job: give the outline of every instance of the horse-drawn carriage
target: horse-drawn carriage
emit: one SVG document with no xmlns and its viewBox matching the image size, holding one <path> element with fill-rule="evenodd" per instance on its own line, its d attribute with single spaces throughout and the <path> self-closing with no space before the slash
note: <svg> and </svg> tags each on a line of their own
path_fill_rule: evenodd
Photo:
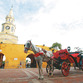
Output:
<svg viewBox="0 0 83 83">
<path fill-rule="evenodd" d="M 78 67 L 83 70 L 83 58 L 82 54 L 78 53 L 78 54 L 73 53 L 75 54 L 67 53 L 69 52 L 65 49 L 66 50 L 61 50 L 54 53 L 48 51 L 44 51 L 44 50 L 38 48 L 37 46 L 33 45 L 31 41 L 29 39 L 24 46 L 24 52 L 26 53 L 29 51 L 27 50 L 32 50 L 34 52 L 34 56 L 36 61 L 38 65 L 39 70 L 39 74 L 38 78 L 41 79 L 45 78 L 43 76 L 42 63 L 43 61 L 48 63 L 47 68 L 46 66 L 46 70 L 48 73 L 49 75 L 49 71 L 51 71 L 51 75 L 53 75 L 53 70 L 54 68 L 59 69 L 61 69 L 63 75 L 66 76 L 69 74 L 70 67 L 71 63 L 74 63 L 76 67 Z"/>
<path fill-rule="evenodd" d="M 80 70 L 81 68 L 83 72 L 83 53 L 81 52 L 70 52 L 70 56 L 73 58 L 74 62 L 73 61 L 74 64 L 73 65 L 75 70 L 77 66 Z"/>
<path fill-rule="evenodd" d="M 67 76 L 69 73 L 70 67 L 72 62 L 72 64 L 74 64 L 75 69 L 76 67 L 80 67 L 78 68 L 83 70 L 83 57 L 82 53 L 78 52 L 69 53 L 65 48 L 65 50 L 61 50 L 56 52 L 57 53 L 53 53 L 53 57 L 52 55 L 51 60 L 53 60 L 53 70 L 56 69 L 62 70 L 61 71 L 64 76 Z M 52 69 L 51 66 L 47 65 L 46 68 L 47 74 L 48 72 L 49 71 Z M 48 64 L 50 62 L 49 60 Z"/>
</svg>

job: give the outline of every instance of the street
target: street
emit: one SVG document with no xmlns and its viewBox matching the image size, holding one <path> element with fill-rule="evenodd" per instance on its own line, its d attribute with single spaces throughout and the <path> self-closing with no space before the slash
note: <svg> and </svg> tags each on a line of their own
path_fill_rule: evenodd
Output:
<svg viewBox="0 0 83 83">
<path fill-rule="evenodd" d="M 70 72 L 68 76 L 66 77 L 63 76 L 61 72 L 61 70 L 55 69 L 54 72 L 54 76 L 52 77 L 48 77 L 48 73 L 47 75 L 46 70 L 47 69 L 43 68 L 44 77 L 44 80 L 39 80 L 38 77 L 38 69 L 37 68 L 33 68 L 19 69 L 0 69 L 0 83 L 83 83 L 83 71 L 81 70 L 76 69 L 78 70 L 74 70 L 73 66 L 70 70 Z"/>
</svg>

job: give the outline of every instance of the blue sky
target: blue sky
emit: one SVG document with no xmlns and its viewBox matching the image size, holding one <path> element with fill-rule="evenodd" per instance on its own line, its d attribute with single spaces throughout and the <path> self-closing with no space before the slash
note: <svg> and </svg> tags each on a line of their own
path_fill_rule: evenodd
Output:
<svg viewBox="0 0 83 83">
<path fill-rule="evenodd" d="M 5 18 L 9 12 L 12 5 L 13 5 L 13 9 L 15 21 L 16 29 L 15 35 L 19 36 L 18 37 L 18 44 L 23 44 L 28 40 L 32 40 L 33 43 L 37 45 L 41 45 L 45 44 L 47 46 L 51 46 L 54 42 L 58 42 L 62 44 L 62 49 L 67 48 L 67 46 L 71 46 L 72 48 L 77 47 L 83 48 L 83 38 L 82 40 L 83 32 L 83 0 L 0 0 L 0 27 L 1 29 L 1 24 L 5 22 Z M 19 30 L 20 28 L 20 32 Z"/>
<path fill-rule="evenodd" d="M 40 8 L 43 4 L 42 4 L 41 0 L 35 0 L 37 1 L 33 0 L 5 0 L 7 1 L 3 0 L 0 0 L 0 9 L 3 10 L 1 14 L 5 13 L 3 14 L 7 15 L 9 10 L 10 10 L 10 9 L 13 4 L 14 17 L 18 19 L 18 21 L 21 17 L 21 16 L 25 15 L 23 14 L 29 14 L 36 13 Z M 6 3 L 5 4 L 5 2 L 6 2 Z M 22 17 L 22 18 L 23 18 L 24 17 Z"/>
</svg>

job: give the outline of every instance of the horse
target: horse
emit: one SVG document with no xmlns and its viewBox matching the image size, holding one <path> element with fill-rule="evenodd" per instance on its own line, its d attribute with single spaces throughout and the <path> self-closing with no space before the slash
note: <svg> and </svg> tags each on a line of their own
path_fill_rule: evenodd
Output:
<svg viewBox="0 0 83 83">
<path fill-rule="evenodd" d="M 32 50 L 34 52 L 34 56 L 37 64 L 38 66 L 39 74 L 38 79 L 44 79 L 42 66 L 42 62 L 47 62 L 48 65 L 51 66 L 51 70 L 49 70 L 48 75 L 49 77 L 49 75 L 53 76 L 53 71 L 52 73 L 53 69 L 53 61 L 49 59 L 53 56 L 53 53 L 51 51 L 47 51 L 43 49 L 41 49 L 33 44 L 32 43 L 29 39 L 25 44 L 24 47 L 24 52 L 27 53 L 29 51 L 27 50 Z"/>
</svg>

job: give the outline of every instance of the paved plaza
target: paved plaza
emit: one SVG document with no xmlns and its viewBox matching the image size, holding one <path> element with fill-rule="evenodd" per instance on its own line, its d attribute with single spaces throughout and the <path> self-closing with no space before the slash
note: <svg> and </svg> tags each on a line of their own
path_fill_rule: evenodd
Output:
<svg viewBox="0 0 83 83">
<path fill-rule="evenodd" d="M 38 80 L 38 69 L 37 68 L 33 68 L 19 69 L 0 69 L 0 83 L 83 83 L 83 71 L 81 70 L 76 69 L 78 70 L 74 70 L 73 66 L 70 71 L 70 72 L 69 76 L 65 77 L 62 75 L 61 70 L 55 69 L 54 72 L 54 76 L 52 77 L 48 77 L 47 72 L 46 74 L 46 70 L 47 69 L 43 68 L 44 76 L 44 80 Z"/>
</svg>

